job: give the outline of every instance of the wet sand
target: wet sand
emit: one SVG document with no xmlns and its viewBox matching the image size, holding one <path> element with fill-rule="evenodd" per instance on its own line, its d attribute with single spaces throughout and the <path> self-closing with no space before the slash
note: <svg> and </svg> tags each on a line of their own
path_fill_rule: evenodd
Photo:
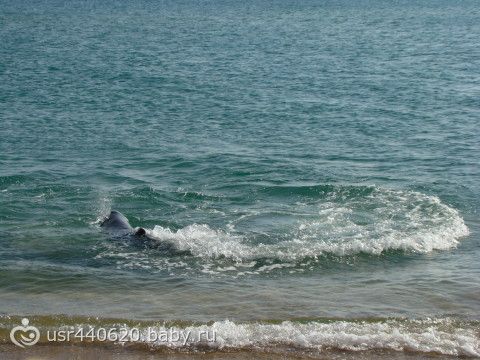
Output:
<svg viewBox="0 0 480 360">
<path fill-rule="evenodd" d="M 391 359 L 399 360 L 410 359 L 453 359 L 457 357 L 434 354 L 423 354 L 403 352 L 383 351 L 350 352 L 338 351 L 327 351 L 320 353 L 294 352 L 290 354 L 285 352 L 277 353 L 273 348 L 271 352 L 247 351 L 224 352 L 220 351 L 203 353 L 205 352 L 188 353 L 172 352 L 163 350 L 159 351 L 154 351 L 130 347 L 124 347 L 112 345 L 104 346 L 59 345 L 61 346 L 40 345 L 25 349 L 21 349 L 13 345 L 1 344 L 0 349 L 0 359 L 7 360 L 95 360 L 99 359 L 106 360 L 155 360 L 159 359 L 166 360 L 253 360 L 257 359 L 264 360 L 288 360 L 301 359 L 344 360 Z"/>
</svg>

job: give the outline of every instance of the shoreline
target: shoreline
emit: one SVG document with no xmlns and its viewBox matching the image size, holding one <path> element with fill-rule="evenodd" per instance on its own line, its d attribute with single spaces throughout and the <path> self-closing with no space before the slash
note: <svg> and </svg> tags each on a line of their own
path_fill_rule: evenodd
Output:
<svg viewBox="0 0 480 360">
<path fill-rule="evenodd" d="M 94 360 L 100 359 L 111 360 L 154 360 L 158 359 L 179 360 L 268 360 L 298 360 L 303 359 L 342 360 L 371 360 L 391 359 L 395 360 L 410 359 L 414 360 L 433 359 L 453 359 L 458 357 L 449 355 L 443 355 L 436 353 L 418 354 L 420 353 L 374 350 L 355 352 L 329 350 L 313 353 L 308 353 L 301 351 L 294 351 L 289 353 L 277 352 L 274 348 L 269 352 L 253 350 L 202 352 L 201 351 L 188 353 L 166 350 L 148 350 L 132 346 L 125 346 L 113 345 L 101 346 L 94 344 L 70 344 L 66 345 L 44 344 L 23 349 L 10 344 L 0 344 L 0 357 L 4 360 L 56 360 L 71 359 Z"/>
<path fill-rule="evenodd" d="M 103 359 L 144 359 L 146 354 L 154 359 L 277 359 L 373 359 L 412 359 L 471 357 L 476 358 L 480 357 L 479 322 L 450 318 L 398 319 L 333 319 L 239 322 L 226 320 L 200 324 L 192 324 L 165 322 L 139 322 L 97 318 L 93 319 L 61 317 L 41 317 L 21 318 L 17 316 L 0 317 L 0 359 L 97 359 L 100 351 Z"/>
</svg>

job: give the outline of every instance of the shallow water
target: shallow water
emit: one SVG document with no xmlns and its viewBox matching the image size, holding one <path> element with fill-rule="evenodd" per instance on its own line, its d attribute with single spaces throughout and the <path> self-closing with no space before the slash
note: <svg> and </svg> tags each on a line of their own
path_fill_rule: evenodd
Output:
<svg viewBox="0 0 480 360">
<path fill-rule="evenodd" d="M 287 342 L 307 350 L 351 344 L 353 350 L 387 349 L 398 340 L 398 350 L 479 356 L 480 244 L 478 210 L 480 188 L 478 107 L 480 13 L 476 2 L 292 1 L 244 2 L 116 2 L 4 1 L 0 6 L 0 311 L 5 330 L 11 315 L 46 315 L 46 324 L 64 325 L 69 316 L 90 316 L 152 322 L 171 320 L 199 324 L 218 323 L 232 348 L 250 347 L 258 335 L 266 345 Z M 155 241 L 147 245 L 117 239 L 102 231 L 98 223 L 112 208 L 125 214 L 133 226 L 144 226 Z M 450 324 L 438 342 L 415 336 L 436 327 L 427 321 Z M 425 319 L 422 332 L 403 324 L 404 319 Z M 355 325 L 363 319 L 377 319 L 378 327 Z M 400 340 L 386 336 L 397 331 L 406 336 Z M 333 329 L 324 327 L 325 319 L 334 319 Z M 344 333 L 352 335 L 346 341 L 336 336 Z M 272 320 L 281 328 L 267 328 Z"/>
</svg>

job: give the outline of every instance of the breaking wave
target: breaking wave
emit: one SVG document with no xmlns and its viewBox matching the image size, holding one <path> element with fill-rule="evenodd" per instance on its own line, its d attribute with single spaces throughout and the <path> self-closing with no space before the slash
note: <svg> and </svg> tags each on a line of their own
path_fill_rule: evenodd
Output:
<svg viewBox="0 0 480 360">
<path fill-rule="evenodd" d="M 333 349 L 351 351 L 379 350 L 408 351 L 461 356 L 480 356 L 480 342 L 479 333 L 472 328 L 455 327 L 453 322 L 447 319 L 435 320 L 428 320 L 403 321 L 393 320 L 369 322 L 331 321 L 326 323 L 316 322 L 299 323 L 290 321 L 286 321 L 276 324 L 255 323 L 241 324 L 226 320 L 207 325 L 186 327 L 185 329 L 193 333 L 208 332 L 215 334 L 215 341 L 204 343 L 210 347 L 222 349 L 229 348 L 235 349 L 250 348 L 262 349 L 272 346 L 280 346 L 322 351 Z M 177 348 L 184 345 L 179 341 L 165 344 L 170 347 Z M 153 346 L 162 346 L 162 342 L 154 342 Z M 165 330 L 165 327 L 159 327 L 158 330 Z M 196 344 L 187 343 L 190 347 Z"/>
<path fill-rule="evenodd" d="M 145 321 L 76 318 L 57 316 L 55 317 L 35 317 L 30 320 L 31 324 L 37 326 L 42 334 L 41 342 L 46 343 L 52 340 L 52 330 L 70 330 L 72 334 L 77 333 L 82 329 L 82 334 L 94 334 L 100 329 L 112 329 L 121 336 L 104 339 L 103 343 L 113 342 L 119 345 L 144 345 L 148 351 L 167 349 L 185 352 L 201 350 L 209 352 L 224 351 L 256 351 L 292 354 L 308 351 L 315 356 L 334 351 L 355 352 L 382 351 L 436 354 L 457 356 L 476 357 L 480 356 L 480 337 L 478 321 L 462 321 L 449 318 L 403 319 L 360 319 L 356 320 L 324 319 L 254 322 L 240 323 L 227 320 L 201 324 L 168 322 L 156 323 Z M 8 316 L 0 319 L 0 336 L 7 344 L 9 329 L 19 322 L 21 318 Z M 71 343 L 80 341 L 72 335 Z M 88 345 L 89 337 L 80 340 Z M 92 338 L 90 342 L 98 342 L 98 339 Z M 49 330 L 51 335 L 44 335 Z"/>
<path fill-rule="evenodd" d="M 169 241 L 182 251 L 189 251 L 195 256 L 206 258 L 228 257 L 239 260 L 247 260 L 257 258 L 275 258 L 285 260 L 297 260 L 307 257 L 313 257 L 328 253 L 342 256 L 360 253 L 379 254 L 388 250 L 410 250 L 422 253 L 437 250 L 446 250 L 457 246 L 459 238 L 468 235 L 469 231 L 458 211 L 442 203 L 437 197 L 425 195 L 417 192 L 407 192 L 388 190 L 375 190 L 367 195 L 343 201 L 333 198 L 315 204 L 317 213 L 310 213 L 306 216 L 299 216 L 287 233 L 277 236 L 281 240 L 273 244 L 257 243 L 249 239 L 248 234 L 240 234 L 234 231 L 212 229 L 207 225 L 192 224 L 176 231 L 156 225 L 149 234 L 159 241 Z M 299 210 L 303 204 L 297 204 L 295 210 Z M 309 211 L 313 205 L 308 205 Z"/>
<path fill-rule="evenodd" d="M 269 191 L 267 196 L 282 197 L 279 208 L 255 209 L 224 215 L 229 219 L 225 226 L 216 229 L 206 224 L 191 224 L 174 230 L 164 226 L 156 226 L 146 231 L 160 249 L 165 244 L 175 251 L 157 256 L 151 253 L 113 246 L 97 256 L 115 258 L 120 267 L 149 269 L 200 268 L 200 272 L 215 274 L 234 272 L 241 275 L 263 273 L 286 268 L 291 272 L 303 271 L 327 256 L 345 257 L 361 254 L 377 256 L 390 251 L 422 253 L 455 248 L 461 238 L 469 234 L 469 230 L 457 210 L 441 202 L 438 197 L 417 192 L 367 187 L 335 187 L 329 186 L 311 189 L 293 189 Z"/>
</svg>

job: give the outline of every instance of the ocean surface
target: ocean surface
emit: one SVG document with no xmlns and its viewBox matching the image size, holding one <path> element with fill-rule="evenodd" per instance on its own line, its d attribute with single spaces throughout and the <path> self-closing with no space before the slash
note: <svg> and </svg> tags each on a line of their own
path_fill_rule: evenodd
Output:
<svg viewBox="0 0 480 360">
<path fill-rule="evenodd" d="M 302 0 L 190 1 L 48 1 L 0 1 L 0 335 L 6 344 L 9 330 L 25 316 L 42 331 L 61 326 L 119 325 L 216 331 L 217 341 L 203 345 L 138 341 L 150 350 L 174 349 L 182 352 L 253 351 L 316 356 L 332 352 L 355 354 L 383 351 L 396 354 L 480 356 L 480 7 L 477 1 Z M 143 226 L 155 241 L 149 244 L 112 237 L 98 225 L 111 210 L 122 211 L 133 226 Z"/>
</svg>

